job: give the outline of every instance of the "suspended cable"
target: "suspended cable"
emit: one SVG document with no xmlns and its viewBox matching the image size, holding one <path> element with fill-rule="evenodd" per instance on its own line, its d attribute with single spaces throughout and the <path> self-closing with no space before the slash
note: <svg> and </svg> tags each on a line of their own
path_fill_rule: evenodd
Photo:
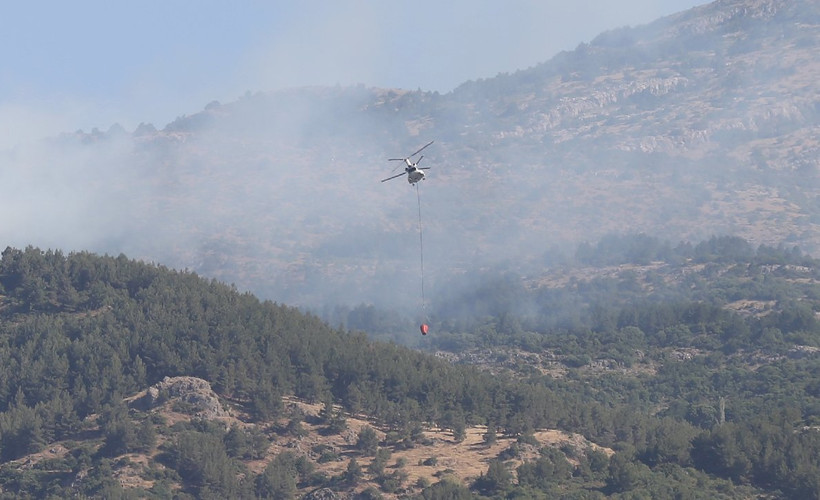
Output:
<svg viewBox="0 0 820 500">
<path fill-rule="evenodd" d="M 419 230 L 420 252 L 421 287 L 422 308 L 423 312 L 425 308 L 424 281 L 424 258 L 422 222 L 421 213 L 420 192 L 419 194 L 418 184 L 416 184 L 417 197 L 418 203 L 418 224 Z"/>
<path fill-rule="evenodd" d="M 426 305 L 424 289 L 424 257 L 423 236 L 421 211 L 420 192 L 419 193 L 418 183 L 415 184 L 417 194 L 418 208 L 418 224 L 419 230 L 420 252 L 421 301 L 421 307 L 422 313 L 425 323 L 422 323 L 421 328 L 422 335 L 426 335 L 428 328 L 426 323 L 428 319 L 426 311 Z"/>
</svg>

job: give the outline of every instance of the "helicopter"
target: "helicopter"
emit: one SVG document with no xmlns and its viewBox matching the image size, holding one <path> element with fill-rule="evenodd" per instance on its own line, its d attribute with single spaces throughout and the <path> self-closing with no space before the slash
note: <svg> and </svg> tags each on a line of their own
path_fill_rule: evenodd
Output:
<svg viewBox="0 0 820 500">
<path fill-rule="evenodd" d="M 401 176 L 407 174 L 407 180 L 411 185 L 425 179 L 425 174 L 422 170 L 427 170 L 431 167 L 419 167 L 418 165 L 424 157 L 423 154 L 417 161 L 413 162 L 410 159 L 432 144 L 435 141 L 431 141 L 415 152 L 407 157 L 403 158 L 391 158 L 387 161 L 404 161 L 406 165 L 404 172 L 392 176 L 382 180 L 381 183 Z"/>
</svg>

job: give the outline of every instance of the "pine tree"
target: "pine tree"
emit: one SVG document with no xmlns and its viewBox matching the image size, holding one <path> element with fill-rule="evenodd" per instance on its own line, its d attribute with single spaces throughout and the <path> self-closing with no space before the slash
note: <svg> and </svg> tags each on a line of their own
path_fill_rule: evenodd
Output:
<svg viewBox="0 0 820 500">
<path fill-rule="evenodd" d="M 349 462 L 343 477 L 345 482 L 351 486 L 356 486 L 363 477 L 363 471 L 361 467 L 358 463 L 355 458 L 351 458 Z"/>
</svg>

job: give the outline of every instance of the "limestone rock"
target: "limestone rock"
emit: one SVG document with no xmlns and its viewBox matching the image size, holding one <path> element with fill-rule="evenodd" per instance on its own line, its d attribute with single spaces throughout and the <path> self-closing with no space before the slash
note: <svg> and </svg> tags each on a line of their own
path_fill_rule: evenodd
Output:
<svg viewBox="0 0 820 500">
<path fill-rule="evenodd" d="M 179 377 L 167 377 L 147 390 L 145 396 L 138 402 L 146 409 L 154 408 L 168 401 L 176 399 L 190 406 L 195 417 L 210 419 L 229 416 L 228 412 L 223 408 L 216 394 L 207 381 L 195 377 L 181 376 Z"/>
</svg>

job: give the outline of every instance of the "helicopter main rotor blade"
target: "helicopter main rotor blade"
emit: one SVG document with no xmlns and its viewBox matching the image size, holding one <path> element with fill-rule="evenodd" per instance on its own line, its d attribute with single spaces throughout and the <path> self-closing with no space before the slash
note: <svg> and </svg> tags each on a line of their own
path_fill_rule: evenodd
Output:
<svg viewBox="0 0 820 500">
<path fill-rule="evenodd" d="M 406 174 L 407 173 L 406 171 L 401 173 L 387 178 L 380 181 L 383 182 L 396 178 Z"/>
<path fill-rule="evenodd" d="M 392 159 L 388 159 L 388 161 L 401 161 L 405 163 L 405 166 L 409 166 L 409 163 L 406 158 L 390 158 Z M 402 167 L 402 165 L 398 165 L 392 169 L 390 173 L 392 174 L 393 173 L 397 170 Z"/>
<path fill-rule="evenodd" d="M 418 170 L 428 170 L 432 168 L 433 167 L 417 167 Z"/>
<path fill-rule="evenodd" d="M 402 166 L 403 165 L 398 165 L 392 169 L 390 173 L 392 174 Z M 405 159 L 388 159 L 388 161 L 405 161 Z"/>
<path fill-rule="evenodd" d="M 407 157 L 410 158 L 421 152 L 423 150 L 430 145 L 435 141 L 431 141 L 425 145 L 415 152 Z"/>
</svg>

